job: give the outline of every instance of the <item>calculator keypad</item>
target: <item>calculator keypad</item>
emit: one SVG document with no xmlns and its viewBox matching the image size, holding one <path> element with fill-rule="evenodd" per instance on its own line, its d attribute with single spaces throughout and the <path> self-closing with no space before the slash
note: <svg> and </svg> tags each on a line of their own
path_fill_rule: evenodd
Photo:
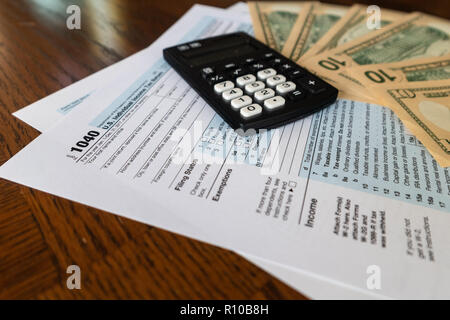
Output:
<svg viewBox="0 0 450 320">
<path fill-rule="evenodd" d="M 276 70 L 272 68 L 269 68 L 258 71 L 257 75 L 258 79 L 263 80 L 264 80 L 272 76 L 276 75 Z"/>
<path fill-rule="evenodd" d="M 265 88 L 254 93 L 255 100 L 261 102 L 265 100 L 274 96 L 275 96 L 275 92 L 273 89 L 269 88 Z"/>
<path fill-rule="evenodd" d="M 252 98 L 246 95 L 241 96 L 232 100 L 231 101 L 231 107 L 236 110 L 240 110 L 239 109 L 248 105 L 252 103 Z"/>
<path fill-rule="evenodd" d="M 207 80 L 209 84 L 214 84 L 219 82 L 223 82 L 225 80 L 225 76 L 223 75 L 215 75 L 208 77 Z"/>
<path fill-rule="evenodd" d="M 241 76 L 236 79 L 236 83 L 239 84 L 237 85 L 243 87 L 248 84 L 252 83 L 256 81 L 256 77 L 254 75 L 250 74 L 246 74 L 246 75 Z"/>
<path fill-rule="evenodd" d="M 281 94 L 283 94 L 287 93 L 296 89 L 296 85 L 292 81 L 288 81 L 277 85 L 276 87 L 276 91 Z"/>
<path fill-rule="evenodd" d="M 279 84 L 286 82 L 286 77 L 282 75 L 275 75 L 268 78 L 267 81 L 268 86 L 273 87 L 274 87 Z"/>
<path fill-rule="evenodd" d="M 316 94 L 326 89 L 324 85 L 320 80 L 310 77 L 306 77 L 302 79 L 299 79 L 299 84 L 310 92 L 314 94 Z"/>
<path fill-rule="evenodd" d="M 256 92 L 265 88 L 265 86 L 264 82 L 260 81 L 257 81 L 246 85 L 245 87 L 245 91 L 250 94 L 252 94 Z"/>
<path fill-rule="evenodd" d="M 277 109 L 285 105 L 285 100 L 283 97 L 279 96 L 275 96 L 264 101 L 264 107 L 265 105 L 266 109 L 271 110 Z"/>
<path fill-rule="evenodd" d="M 225 100 L 230 101 L 243 95 L 243 93 L 242 89 L 238 88 L 234 88 L 223 92 L 222 95 L 222 96 Z"/>
<path fill-rule="evenodd" d="M 336 101 L 338 90 L 328 83 L 268 46 L 242 32 L 237 32 L 220 36 L 188 42 L 164 49 L 163 54 L 166 60 L 192 88 L 207 103 L 234 129 L 267 129 L 274 128 L 307 116 L 322 109 Z"/>
<path fill-rule="evenodd" d="M 240 111 L 241 116 L 245 119 L 252 118 L 262 113 L 262 107 L 258 104 L 251 104 L 251 105 L 241 108 Z"/>
<path fill-rule="evenodd" d="M 214 85 L 214 89 L 216 93 L 221 93 L 223 92 L 231 89 L 234 88 L 234 83 L 230 81 L 224 81 L 219 83 L 218 83 Z"/>
<path fill-rule="evenodd" d="M 250 69 L 253 71 L 257 71 L 265 68 L 266 66 L 264 64 L 260 63 L 254 63 L 250 65 Z"/>
<path fill-rule="evenodd" d="M 231 109 L 238 111 L 243 119 L 248 119 L 260 115 L 264 109 L 268 111 L 277 110 L 283 108 L 289 101 L 294 102 L 304 99 L 307 91 L 312 94 L 322 91 L 323 85 L 319 80 L 307 75 L 305 70 L 288 62 L 283 58 L 271 53 L 262 55 L 262 59 L 249 58 L 245 58 L 242 65 L 232 62 L 228 63 L 217 69 L 220 72 L 225 72 L 225 75 L 212 73 L 216 70 L 210 67 L 202 69 L 202 75 L 208 74 L 207 81 L 214 86 L 215 92 L 221 95 L 224 100 L 224 103 L 229 104 Z"/>
</svg>

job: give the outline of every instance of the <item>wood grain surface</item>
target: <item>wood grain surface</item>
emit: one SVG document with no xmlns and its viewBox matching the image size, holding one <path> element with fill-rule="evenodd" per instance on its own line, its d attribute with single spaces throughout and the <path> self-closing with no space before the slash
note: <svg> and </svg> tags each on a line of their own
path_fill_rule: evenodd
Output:
<svg viewBox="0 0 450 320">
<path fill-rule="evenodd" d="M 304 299 L 304 296 L 258 268 L 235 253 L 123 218 L 0 179 L 0 299 L 179 299 Z M 37 131 L 13 117 L 11 113 L 90 74 L 141 50 L 152 43 L 192 5 L 194 1 L 180 0 L 88 0 L 84 1 L 68 0 L 0 0 L 0 165 L 39 135 Z M 419 10 L 450 18 L 449 2 L 392 0 L 374 4 L 401 10 Z M 70 31 L 66 27 L 66 7 L 71 4 L 78 4 L 82 12 L 82 29 Z M 73 264 L 79 265 L 82 272 L 82 290 L 68 290 L 66 286 L 66 267 Z M 231 5 L 235 1 L 202 1 L 202 3 L 224 7 Z M 351 1 L 336 1 L 347 4 Z"/>
</svg>

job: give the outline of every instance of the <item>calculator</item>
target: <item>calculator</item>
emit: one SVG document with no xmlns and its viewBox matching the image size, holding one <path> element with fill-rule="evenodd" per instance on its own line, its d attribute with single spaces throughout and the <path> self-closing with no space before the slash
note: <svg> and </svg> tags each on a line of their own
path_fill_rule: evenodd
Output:
<svg viewBox="0 0 450 320">
<path fill-rule="evenodd" d="M 330 105 L 337 99 L 338 90 L 334 87 L 264 44 L 243 32 L 238 32 L 180 44 L 163 50 L 164 58 L 174 69 L 233 129 L 271 129 L 305 117 Z"/>
</svg>

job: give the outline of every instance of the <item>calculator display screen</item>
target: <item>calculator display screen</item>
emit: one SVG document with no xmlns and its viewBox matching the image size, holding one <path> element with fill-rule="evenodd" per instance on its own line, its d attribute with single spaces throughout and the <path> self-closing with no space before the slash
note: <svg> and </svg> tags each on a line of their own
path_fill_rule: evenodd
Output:
<svg viewBox="0 0 450 320">
<path fill-rule="evenodd" d="M 248 54 L 253 52 L 257 50 L 257 48 L 251 44 L 246 43 L 238 46 L 231 47 L 224 49 L 216 51 L 205 53 L 200 53 L 197 55 L 188 59 L 191 67 L 197 67 L 202 65 L 206 65 L 217 61 L 229 58 L 234 56 L 238 56 Z"/>
</svg>

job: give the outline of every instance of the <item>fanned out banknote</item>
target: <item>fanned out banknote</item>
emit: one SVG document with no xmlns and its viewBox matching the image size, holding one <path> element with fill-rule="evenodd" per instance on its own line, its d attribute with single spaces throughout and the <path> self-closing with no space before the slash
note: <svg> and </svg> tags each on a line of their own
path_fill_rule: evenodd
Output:
<svg viewBox="0 0 450 320">
<path fill-rule="evenodd" d="M 450 21 L 422 13 L 405 13 L 381 8 L 379 29 L 374 29 L 367 23 L 370 13 L 367 6 L 356 4 L 349 8 L 317 2 L 292 2 L 282 4 L 284 11 L 289 11 L 288 6 L 295 5 L 297 17 L 283 23 L 282 19 L 265 19 L 252 17 L 256 37 L 317 74 L 337 87 L 340 91 L 339 97 L 348 99 L 368 102 L 388 107 L 396 113 L 407 127 L 430 152 L 441 166 L 450 166 L 449 141 L 450 119 L 448 82 L 450 78 Z M 268 16 L 272 13 L 279 18 L 274 2 L 254 3 L 249 5 L 255 8 L 264 4 L 265 9 L 259 9 Z M 285 40 L 277 47 L 268 35 L 277 34 L 277 30 L 283 30 L 283 35 L 277 37 Z"/>
<path fill-rule="evenodd" d="M 439 57 L 433 57 L 409 60 L 391 63 L 373 64 L 350 68 L 348 71 L 351 77 L 356 79 L 364 85 L 364 87 L 369 88 L 368 92 L 371 92 L 372 89 L 389 83 L 412 82 L 422 81 L 443 80 L 450 79 L 450 54 Z"/>
<path fill-rule="evenodd" d="M 336 5 L 326 4 L 318 2 L 313 2 L 310 6 L 301 11 L 297 20 L 293 26 L 289 36 L 283 48 L 282 53 L 287 57 L 295 61 L 299 60 L 302 56 L 320 40 L 348 11 L 348 7 Z"/>
<path fill-rule="evenodd" d="M 249 9 L 253 25 L 255 37 L 273 48 L 281 52 L 294 24 L 295 24 L 300 13 L 308 8 L 312 4 L 309 2 L 281 2 L 276 1 L 272 2 L 248 2 Z"/>
<path fill-rule="evenodd" d="M 450 53 L 450 22 L 446 20 L 419 13 L 413 13 L 398 21 L 391 24 L 382 29 L 371 32 L 366 35 L 346 43 L 302 62 L 308 68 L 332 80 L 335 85 L 340 89 L 366 98 L 371 96 L 362 83 L 350 75 L 349 68 L 365 65 L 395 62 L 426 57 L 436 57 L 445 55 Z"/>
<path fill-rule="evenodd" d="M 305 60 L 313 56 L 335 48 L 345 43 L 363 36 L 374 30 L 368 26 L 367 21 L 369 16 L 367 12 L 367 7 L 359 4 L 354 4 L 340 20 L 312 47 L 301 57 Z M 382 9 L 381 12 L 379 25 L 380 29 L 391 23 L 400 19 L 405 16 L 406 13 L 387 9 Z"/>
<path fill-rule="evenodd" d="M 422 81 L 406 83 L 402 82 L 398 83 L 388 83 L 374 89 L 385 105 L 395 112 L 407 129 L 412 132 L 415 136 L 426 148 L 433 156 L 436 161 L 443 167 L 450 167 L 450 80 L 437 80 L 433 81 Z"/>
</svg>

